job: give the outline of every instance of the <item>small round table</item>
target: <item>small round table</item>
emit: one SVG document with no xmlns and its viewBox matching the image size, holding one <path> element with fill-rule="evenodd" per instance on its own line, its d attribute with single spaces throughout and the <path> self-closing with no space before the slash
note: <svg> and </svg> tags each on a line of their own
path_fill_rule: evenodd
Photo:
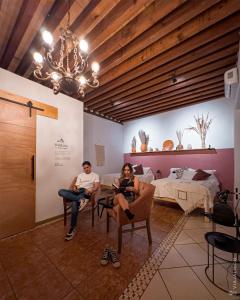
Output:
<svg viewBox="0 0 240 300">
<path fill-rule="evenodd" d="M 236 288 L 237 277 L 238 279 L 237 272 L 236 274 L 232 273 L 234 283 L 232 287 L 234 289 L 230 290 L 227 290 L 220 286 L 215 283 L 215 257 L 217 257 L 214 252 L 215 248 L 216 248 L 223 251 L 231 253 L 233 258 L 231 262 L 235 264 L 236 264 L 240 263 L 238 259 L 238 255 L 240 252 L 240 240 L 232 236 L 219 232 L 208 232 L 205 234 L 205 238 L 208 244 L 208 264 L 206 268 L 205 269 L 205 273 L 208 279 L 217 287 L 223 291 L 228 293 L 232 295 L 239 296 L 240 294 L 240 293 L 237 293 Z M 210 277 L 208 273 L 208 270 L 210 266 L 210 253 L 209 248 L 210 244 L 212 247 L 212 276 Z M 236 255 L 236 260 L 234 256 L 234 255 Z"/>
</svg>

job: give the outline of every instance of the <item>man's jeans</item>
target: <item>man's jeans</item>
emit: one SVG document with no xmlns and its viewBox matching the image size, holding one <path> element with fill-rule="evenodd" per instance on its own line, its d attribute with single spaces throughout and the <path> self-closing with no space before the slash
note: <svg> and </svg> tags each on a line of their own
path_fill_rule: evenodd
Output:
<svg viewBox="0 0 240 300">
<path fill-rule="evenodd" d="M 80 204 L 80 200 L 86 198 L 86 196 L 84 193 L 84 191 L 78 194 L 75 194 L 73 191 L 65 189 L 61 189 L 58 191 L 58 195 L 68 200 L 72 201 L 71 221 L 71 228 L 73 228 L 74 229 L 77 225 L 77 221 L 79 208 Z"/>
</svg>

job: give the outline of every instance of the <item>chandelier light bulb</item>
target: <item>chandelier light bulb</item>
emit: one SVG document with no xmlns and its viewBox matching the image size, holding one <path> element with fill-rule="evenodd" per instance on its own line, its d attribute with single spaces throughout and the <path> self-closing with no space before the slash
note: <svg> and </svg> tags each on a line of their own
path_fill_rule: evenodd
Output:
<svg viewBox="0 0 240 300">
<path fill-rule="evenodd" d="M 48 44 L 49 45 L 51 45 L 53 42 L 53 38 L 52 34 L 48 31 L 45 30 L 42 34 L 42 35 L 44 42 Z"/>
<path fill-rule="evenodd" d="M 55 81 L 59 81 L 59 80 L 61 77 L 61 75 L 56 72 L 54 72 L 51 74 L 51 78 Z"/>
<path fill-rule="evenodd" d="M 88 52 L 88 43 L 84 40 L 80 40 L 79 42 L 79 46 L 82 51 L 86 53 Z"/>
<path fill-rule="evenodd" d="M 43 61 L 43 57 L 39 52 L 35 52 L 33 55 L 33 57 L 36 63 L 41 64 Z"/>
<path fill-rule="evenodd" d="M 94 73 L 98 73 L 100 69 L 100 65 L 96 62 L 93 62 L 91 66 L 92 70 Z"/>
<path fill-rule="evenodd" d="M 80 84 L 83 86 L 86 84 L 86 78 L 83 76 L 82 75 L 79 79 Z"/>
</svg>

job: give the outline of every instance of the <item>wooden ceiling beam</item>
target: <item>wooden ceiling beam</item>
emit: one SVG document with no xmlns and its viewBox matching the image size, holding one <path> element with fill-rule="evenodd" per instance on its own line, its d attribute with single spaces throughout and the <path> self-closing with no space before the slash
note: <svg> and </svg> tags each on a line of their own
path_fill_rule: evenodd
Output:
<svg viewBox="0 0 240 300">
<path fill-rule="evenodd" d="M 152 11 L 147 12 L 147 10 L 142 14 L 142 18 L 139 17 L 136 21 L 134 20 L 127 28 L 123 29 L 128 32 L 127 39 L 127 45 L 123 38 L 123 34 L 113 37 L 113 40 L 108 43 L 105 49 L 109 49 L 109 51 L 99 49 L 96 55 L 100 60 L 104 60 L 101 66 L 102 70 L 102 74 L 117 66 L 132 56 L 136 54 L 173 31 L 219 2 L 219 0 L 204 0 L 200 2 L 196 0 L 191 1 L 186 1 L 182 6 L 179 2 L 180 6 L 173 10 L 162 18 L 155 18 L 158 22 L 153 26 L 146 28 L 142 34 L 136 37 L 135 28 L 142 28 L 144 23 L 149 22 L 149 23 L 153 20 L 152 16 L 159 14 L 163 11 L 162 7 L 153 7 Z M 170 6 L 175 1 L 162 1 L 162 5 L 165 9 L 166 3 Z M 129 43 L 130 39 L 133 40 L 132 37 L 135 37 L 134 41 Z M 122 49 L 119 50 L 120 45 Z M 120 43 L 115 41 L 121 41 Z M 132 32 L 135 33 L 131 35 Z"/>
<path fill-rule="evenodd" d="M 20 42 L 15 50 L 15 53 L 12 53 L 12 57 L 9 58 L 9 63 L 7 67 L 9 71 L 14 72 L 19 64 L 24 55 L 29 48 L 35 36 L 40 29 L 45 19 L 53 5 L 55 1 L 56 0 L 41 0 L 29 23 L 27 28 Z"/>
<path fill-rule="evenodd" d="M 223 76 L 219 76 L 210 79 L 195 83 L 191 85 L 173 91 L 169 88 L 165 90 L 163 90 L 163 92 L 162 96 L 154 97 L 150 99 L 144 101 L 131 103 L 125 106 L 120 108 L 117 111 L 108 109 L 103 111 L 103 112 L 107 114 L 115 115 L 120 112 L 118 111 L 124 112 L 128 110 L 136 108 L 145 103 L 149 104 L 150 103 L 155 103 L 155 101 L 159 101 L 160 99 L 164 99 L 168 97 L 176 96 L 186 94 L 184 93 L 194 92 L 197 90 L 201 89 L 205 89 L 212 86 L 221 85 L 223 86 L 224 84 Z"/>
<path fill-rule="evenodd" d="M 165 52 L 135 69 L 128 72 L 117 79 L 113 80 L 105 85 L 100 87 L 96 90 L 86 95 L 84 102 L 87 102 L 97 97 L 102 95 L 111 90 L 115 89 L 120 86 L 146 73 L 156 69 L 156 66 L 161 66 L 193 50 L 209 43 L 217 39 L 234 30 L 239 29 L 240 17 L 239 13 L 233 16 L 229 17 L 225 20 L 216 24 L 215 26 L 212 26 L 203 32 L 200 33 L 178 45 L 170 50 Z M 100 83 L 101 81 L 101 75 L 100 77 Z"/>
<path fill-rule="evenodd" d="M 141 0 L 137 1 L 129 0 L 125 0 L 119 2 L 109 13 L 109 14 L 104 17 L 94 29 L 87 34 L 86 39 L 90 44 L 90 54 L 92 53 L 102 45 L 114 35 L 127 25 L 133 19 L 146 10 L 151 5 L 154 0 Z M 105 52 L 110 50 L 104 44 Z M 93 54 L 94 58 L 97 56 Z M 139 29 L 136 28 L 135 32 Z"/>
<path fill-rule="evenodd" d="M 172 102 L 177 103 L 183 99 L 187 99 L 200 96 L 202 95 L 206 95 L 212 92 L 221 91 L 223 91 L 224 87 L 223 82 L 202 88 L 199 88 L 193 91 L 182 93 L 177 94 L 179 95 L 171 96 L 167 96 L 159 97 L 159 99 L 153 103 L 148 103 L 150 102 L 146 101 L 145 105 L 140 106 L 133 108 L 129 108 L 129 110 L 124 112 L 120 111 L 118 113 L 112 114 L 107 114 L 113 117 L 115 117 L 121 119 L 129 114 L 129 112 L 133 112 L 133 113 L 137 112 L 141 112 L 155 107 L 161 107 L 170 103 L 168 102 L 174 103 Z"/>
<path fill-rule="evenodd" d="M 118 32 L 113 36 L 103 45 L 92 54 L 101 62 L 107 60 L 111 55 L 119 50 L 122 51 L 122 48 L 133 41 L 136 42 L 138 37 L 151 28 L 155 24 L 160 20 L 162 20 L 177 9 L 180 9 L 182 5 L 187 1 L 183 0 L 174 0 L 170 1 L 164 0 L 155 0 L 147 7 L 135 18 L 125 26 L 122 30 Z M 104 70 L 106 63 L 104 62 L 102 68 L 102 72 L 106 72 Z M 147 35 L 150 37 L 150 34 Z M 174 26 L 175 24 L 171 25 Z M 162 33 L 162 27 L 161 30 Z M 148 41 L 145 42 L 148 43 Z"/>
<path fill-rule="evenodd" d="M 160 54 L 172 48 L 193 36 L 206 29 L 234 13 L 240 10 L 240 0 L 226 0 L 217 4 L 188 22 L 179 28 L 175 30 L 149 46 L 135 55 L 128 59 L 101 76 L 101 85 L 111 81 L 116 78 L 137 67 Z"/>
<path fill-rule="evenodd" d="M 34 13 L 37 9 L 40 3 L 40 0 L 33 0 L 29 1 L 24 1 L 19 12 L 19 14 L 13 29 L 5 50 L 2 57 L 0 64 L 1 67 L 6 69 L 9 65 L 11 61 L 14 56 L 15 52 L 23 37 L 26 31 Z"/>
<path fill-rule="evenodd" d="M 224 72 L 229 68 L 233 66 L 236 62 L 235 56 L 231 56 L 222 60 L 212 63 L 197 69 L 189 72 L 178 77 L 177 82 L 173 82 L 172 80 L 168 80 L 161 83 L 157 85 L 152 88 L 148 89 L 148 91 L 142 91 L 138 93 L 138 97 L 134 97 L 132 100 L 129 96 L 125 100 L 125 101 L 120 103 L 116 102 L 113 102 L 111 107 L 119 105 L 125 102 L 128 102 L 128 105 L 135 102 L 132 101 L 138 100 L 139 102 L 147 100 L 161 95 L 164 93 L 164 89 L 170 87 L 174 90 L 182 89 L 180 88 L 191 85 L 192 82 L 198 82 L 205 79 L 202 78 L 208 77 L 212 78 L 213 74 L 222 75 L 223 77 Z"/>
<path fill-rule="evenodd" d="M 193 77 L 195 73 L 198 74 L 201 69 L 206 66 L 213 64 L 217 61 L 222 60 L 227 57 L 227 58 L 231 56 L 236 56 L 238 51 L 238 44 L 236 44 L 231 47 L 228 47 L 211 55 L 207 55 L 201 59 L 197 60 L 178 69 L 173 70 L 169 70 L 169 72 L 164 75 L 154 79 L 148 81 L 140 86 L 131 89 L 116 96 L 111 97 L 109 100 L 105 100 L 97 103 L 93 106 L 87 105 L 93 108 L 99 110 L 109 107 L 111 107 L 111 103 L 118 105 L 120 104 L 124 104 L 125 101 L 133 100 L 156 90 L 159 90 L 159 86 L 163 84 L 163 82 L 167 82 L 171 85 L 173 84 L 172 80 L 173 76 L 177 80 L 183 76 L 187 78 L 190 76 Z"/>
<path fill-rule="evenodd" d="M 171 88 L 164 89 L 163 92 L 168 91 L 166 92 L 171 91 L 171 92 L 176 91 L 180 93 L 182 92 L 183 88 L 194 86 L 201 83 L 207 82 L 212 79 L 221 77 L 223 80 L 223 75 L 225 71 L 232 67 L 232 64 L 229 65 L 219 69 L 212 72 L 209 72 L 206 74 L 201 75 L 193 79 L 191 79 L 189 80 L 176 85 L 171 89 Z M 144 107 L 144 106 L 146 103 L 147 102 L 151 103 L 156 101 L 160 98 L 166 97 L 165 96 L 165 94 L 159 94 L 158 96 L 152 97 L 149 98 L 144 100 L 139 103 L 138 104 L 138 108 L 140 107 Z M 131 109 L 131 107 L 129 104 L 129 109 Z M 121 110 L 122 109 L 118 110 L 121 111 Z"/>
<path fill-rule="evenodd" d="M 225 35 L 225 36 L 214 41 L 180 57 L 158 67 L 153 70 L 138 77 L 130 81 L 123 84 L 118 87 L 88 101 L 83 101 L 88 104 L 101 102 L 102 103 L 107 99 L 111 100 L 115 96 L 122 95 L 122 93 L 132 91 L 137 87 L 141 89 L 143 85 L 153 79 L 158 78 L 160 73 L 162 76 L 169 73 L 173 71 L 178 72 L 178 68 L 189 64 L 195 61 L 197 61 L 225 48 L 238 44 L 239 38 L 239 34 L 237 30 Z"/>
<path fill-rule="evenodd" d="M 3 53 L 4 53 L 8 42 L 12 33 L 21 8 L 22 6 L 23 0 L 6 0 L 2 2 L 0 14 L 0 29 L 1 27 L 0 36 L 0 61 L 1 61 Z"/>
<path fill-rule="evenodd" d="M 121 122 L 126 122 L 127 120 L 139 118 L 146 117 L 146 115 L 150 115 L 159 113 L 170 109 L 171 108 L 179 108 L 183 105 L 187 105 L 197 103 L 200 101 L 208 101 L 211 99 L 215 99 L 224 95 L 223 91 L 221 91 L 219 92 L 209 93 L 208 95 L 191 98 L 187 99 L 183 99 L 179 102 L 175 103 L 170 103 L 160 108 L 156 107 L 149 110 L 144 110 L 144 112 L 136 113 L 129 114 L 129 116 L 121 119 L 120 118 Z"/>
<path fill-rule="evenodd" d="M 218 94 L 206 97 L 201 98 L 197 100 L 192 100 L 185 102 L 183 102 L 180 106 L 179 104 L 175 105 L 171 105 L 164 109 L 156 113 L 147 113 L 141 116 L 137 116 L 133 118 L 131 118 L 131 117 L 124 120 L 120 121 L 121 123 L 129 121 L 134 120 L 141 118 L 146 118 L 146 117 L 165 112 L 172 110 L 180 109 L 185 107 L 189 107 L 191 105 L 200 104 L 198 103 L 207 102 L 213 100 L 215 100 L 220 97 L 222 97 L 222 94 L 220 93 Z"/>
<path fill-rule="evenodd" d="M 48 15 L 43 24 L 42 23 L 43 28 L 47 28 L 50 32 L 53 32 L 59 24 L 64 17 L 68 10 L 68 3 L 65 1 L 55 1 L 55 2 Z M 21 62 L 18 66 L 15 72 L 19 75 L 24 75 L 27 70 L 32 67 L 34 66 L 32 64 L 33 60 L 32 55 L 32 51 L 40 51 L 42 46 L 42 40 L 40 32 L 38 32 L 33 40 L 29 49 L 25 54 Z M 74 0 L 70 0 L 70 6 L 73 4 Z"/>
<path fill-rule="evenodd" d="M 148 47 L 138 53 L 120 64 L 101 76 L 101 84 L 103 85 L 133 69 L 153 58 L 158 55 L 172 48 L 186 40 L 211 26 L 234 13 L 240 10 L 240 0 L 226 0 L 217 4 L 188 22 L 179 28 L 171 32 L 167 35 L 152 44 Z"/>
</svg>

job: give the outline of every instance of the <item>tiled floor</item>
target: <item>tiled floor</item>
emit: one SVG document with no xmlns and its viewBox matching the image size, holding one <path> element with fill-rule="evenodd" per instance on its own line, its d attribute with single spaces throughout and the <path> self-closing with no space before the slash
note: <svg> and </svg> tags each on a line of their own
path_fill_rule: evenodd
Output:
<svg viewBox="0 0 240 300">
<path fill-rule="evenodd" d="M 173 246 L 157 271 L 140 300 L 171 300 L 182 300 L 186 299 L 193 300 L 206 300 L 214 299 L 221 300 L 240 299 L 240 297 L 234 297 L 221 291 L 209 282 L 205 274 L 205 269 L 207 262 L 207 245 L 204 239 L 205 232 L 213 230 L 210 222 L 205 222 L 204 217 L 199 214 L 193 214 L 188 220 Z M 226 278 L 227 274 L 226 269 L 229 265 L 222 260 L 218 259 L 215 266 L 216 282 L 226 288 L 227 288 L 227 282 Z M 220 226 L 217 226 L 217 231 L 221 231 L 230 234 L 235 234 L 232 230 L 228 228 Z M 231 258 L 228 254 L 218 251 L 218 254 L 227 259 Z M 227 277 L 229 280 L 229 285 L 231 288 L 231 278 Z M 240 289 L 240 281 L 238 281 L 238 292 Z"/>
<path fill-rule="evenodd" d="M 152 229 L 153 245 L 149 248 L 145 230 L 123 234 L 123 250 L 121 256 L 121 268 L 116 270 L 111 264 L 105 267 L 100 266 L 100 258 L 106 243 L 116 247 L 116 227 L 112 220 L 109 234 L 106 233 L 105 215 L 101 220 L 97 220 L 93 229 L 91 225 L 90 212 L 80 213 L 78 233 L 72 241 L 67 242 L 63 239 L 65 232 L 62 220 L 41 227 L 18 236 L 0 241 L 0 300 L 24 299 L 65 300 L 80 300 L 85 299 L 90 300 L 107 299 L 112 300 L 117 299 L 148 258 L 173 227 L 181 216 L 183 211 L 175 207 L 161 206 L 156 204 L 152 211 Z M 164 293 L 162 297 L 170 297 L 165 286 L 161 280 L 162 286 L 158 286 Z M 161 278 L 159 272 L 157 280 Z"/>
</svg>

